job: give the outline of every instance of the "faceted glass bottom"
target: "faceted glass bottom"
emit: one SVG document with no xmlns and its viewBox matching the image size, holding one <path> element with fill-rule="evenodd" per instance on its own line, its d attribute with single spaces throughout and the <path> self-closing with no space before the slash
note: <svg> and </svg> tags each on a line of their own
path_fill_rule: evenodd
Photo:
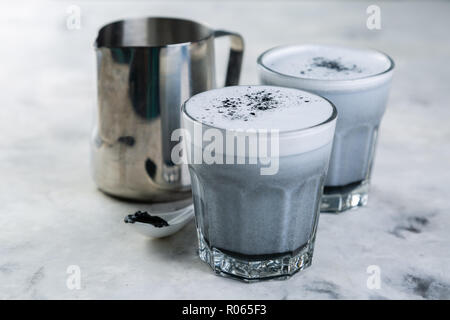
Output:
<svg viewBox="0 0 450 320">
<path fill-rule="evenodd" d="M 209 246 L 200 230 L 197 229 L 199 246 L 199 257 L 210 266 L 217 275 L 229 277 L 246 282 L 254 282 L 262 280 L 268 280 L 273 279 L 284 280 L 290 278 L 293 274 L 310 266 L 312 261 L 312 257 L 314 246 L 314 239 L 295 253 L 295 254 L 275 255 L 272 257 L 269 255 L 265 255 L 264 258 L 256 258 L 252 256 L 247 257 L 244 255 L 235 256 L 213 247 Z"/>
<path fill-rule="evenodd" d="M 340 187 L 324 187 L 324 191 L 322 196 L 321 203 L 320 211 L 323 212 L 339 213 L 345 211 L 355 208 L 367 205 L 368 200 L 369 186 L 369 180 L 366 180 L 359 182 Z"/>
</svg>

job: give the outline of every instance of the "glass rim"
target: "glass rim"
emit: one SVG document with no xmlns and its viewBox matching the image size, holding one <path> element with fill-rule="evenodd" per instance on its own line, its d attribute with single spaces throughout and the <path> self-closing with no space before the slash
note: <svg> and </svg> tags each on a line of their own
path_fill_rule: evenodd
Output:
<svg viewBox="0 0 450 320">
<path fill-rule="evenodd" d="M 290 130 L 282 131 L 278 129 L 280 135 L 287 135 L 305 132 L 325 125 L 334 121 L 337 119 L 338 113 L 336 106 L 328 99 L 324 97 L 314 93 L 304 90 L 293 88 L 289 88 L 271 85 L 237 85 L 231 87 L 269 87 L 285 89 L 290 89 L 307 92 L 307 93 L 325 100 L 329 103 L 332 108 L 332 112 L 330 116 L 325 120 L 315 125 L 303 128 Z M 228 131 L 231 132 L 240 132 L 240 130 L 246 130 L 244 129 L 237 129 L 223 128 L 211 125 L 194 118 L 186 111 L 186 104 L 195 96 L 204 92 L 200 92 L 186 100 L 181 107 L 182 114 L 186 115 L 189 119 L 195 123 L 198 123 L 209 128 Z M 226 87 L 221 88 L 217 88 L 209 90 L 210 91 L 221 90 Z M 260 129 L 254 128 L 246 128 L 249 129 L 254 129 L 257 131 Z"/>
<path fill-rule="evenodd" d="M 380 54 L 386 58 L 390 63 L 389 67 L 381 72 L 375 74 L 352 79 L 321 79 L 309 78 L 298 76 L 289 75 L 275 70 L 269 67 L 262 61 L 265 56 L 267 56 L 273 52 L 284 48 L 295 47 L 301 47 L 313 45 L 316 46 L 329 46 L 340 47 L 350 49 L 358 49 L 358 48 L 349 47 L 336 45 L 314 44 L 289 44 L 273 47 L 268 49 L 259 55 L 257 59 L 257 65 L 261 66 L 265 70 L 272 73 L 285 78 L 293 79 L 312 82 L 333 83 L 347 83 L 352 82 L 363 81 L 369 79 L 378 77 L 386 74 L 392 71 L 395 67 L 395 63 L 393 59 L 387 54 L 379 50 L 371 48 L 359 48 L 359 49 L 368 50 Z"/>
</svg>

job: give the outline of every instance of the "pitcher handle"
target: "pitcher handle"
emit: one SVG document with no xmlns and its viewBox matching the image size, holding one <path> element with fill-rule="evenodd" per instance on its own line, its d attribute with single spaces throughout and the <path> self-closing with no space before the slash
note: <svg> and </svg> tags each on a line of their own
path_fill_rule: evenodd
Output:
<svg viewBox="0 0 450 320">
<path fill-rule="evenodd" d="M 226 36 L 230 37 L 230 48 L 228 64 L 225 82 L 225 86 L 238 85 L 240 76 L 243 56 L 244 48 L 244 41 L 241 35 L 231 32 L 223 30 L 217 30 L 213 33 L 215 38 Z"/>
</svg>

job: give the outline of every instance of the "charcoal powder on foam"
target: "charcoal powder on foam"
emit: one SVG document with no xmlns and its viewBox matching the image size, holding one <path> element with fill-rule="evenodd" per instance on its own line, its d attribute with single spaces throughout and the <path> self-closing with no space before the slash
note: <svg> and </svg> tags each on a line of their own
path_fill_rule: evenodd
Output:
<svg viewBox="0 0 450 320">
<path fill-rule="evenodd" d="M 267 86 L 238 86 L 223 88 L 218 95 L 216 90 L 204 92 L 193 97 L 186 102 L 186 112 L 193 118 L 202 123 L 223 129 L 277 129 L 281 131 L 287 131 L 300 129 L 313 126 L 323 122 L 331 115 L 329 106 L 327 101 L 307 92 L 293 89 Z"/>
<path fill-rule="evenodd" d="M 390 60 L 379 56 L 381 54 L 370 50 L 347 48 L 336 46 L 303 45 L 301 46 L 289 46 L 271 51 L 263 57 L 263 64 L 270 67 L 273 70 L 279 73 L 291 76 L 311 79 L 330 80 L 345 80 L 362 78 L 381 73 L 388 69 L 390 65 Z"/>
</svg>

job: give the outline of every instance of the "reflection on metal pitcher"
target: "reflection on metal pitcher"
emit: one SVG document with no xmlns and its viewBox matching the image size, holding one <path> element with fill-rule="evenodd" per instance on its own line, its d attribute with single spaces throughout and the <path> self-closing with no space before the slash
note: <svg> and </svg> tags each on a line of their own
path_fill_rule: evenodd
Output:
<svg viewBox="0 0 450 320">
<path fill-rule="evenodd" d="M 91 146 L 91 160 L 94 179 L 100 189 L 109 194 L 130 199 L 156 202 L 177 200 L 190 197 L 190 180 L 186 165 L 175 165 L 171 160 L 171 150 L 175 143 L 170 138 L 172 131 L 180 127 L 180 112 L 182 103 L 196 93 L 212 89 L 216 86 L 215 75 L 214 38 L 222 36 L 229 36 L 231 40 L 229 60 L 225 85 L 233 85 L 238 84 L 243 52 L 243 41 L 240 35 L 224 31 L 215 31 L 205 26 L 189 20 L 166 18 L 146 18 L 120 21 L 109 24 L 100 29 L 96 42 L 98 87 L 98 108 Z"/>
</svg>

